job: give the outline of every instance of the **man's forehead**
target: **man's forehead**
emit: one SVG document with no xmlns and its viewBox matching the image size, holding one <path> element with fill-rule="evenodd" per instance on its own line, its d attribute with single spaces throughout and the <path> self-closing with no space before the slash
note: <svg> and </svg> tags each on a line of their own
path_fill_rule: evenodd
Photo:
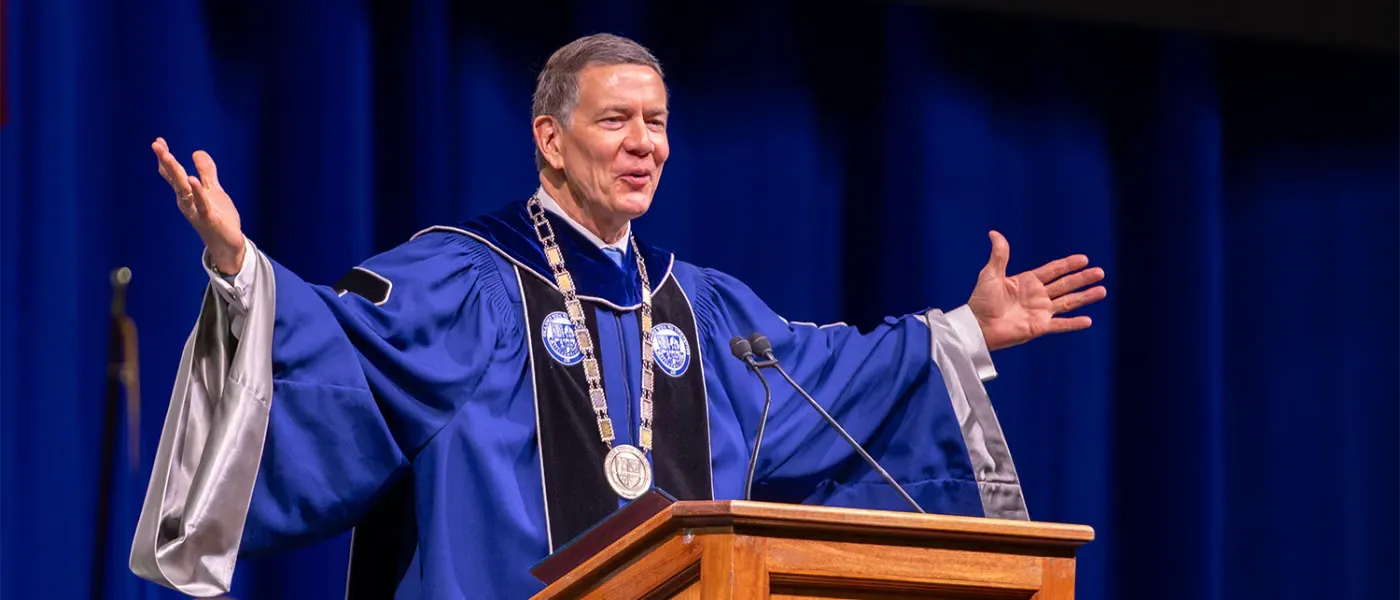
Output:
<svg viewBox="0 0 1400 600">
<path fill-rule="evenodd" d="M 665 104 L 666 94 L 664 85 L 658 73 L 652 68 L 642 65 L 620 65 L 590 66 L 580 73 L 579 82 L 581 99 L 610 103 L 622 99 Z"/>
</svg>

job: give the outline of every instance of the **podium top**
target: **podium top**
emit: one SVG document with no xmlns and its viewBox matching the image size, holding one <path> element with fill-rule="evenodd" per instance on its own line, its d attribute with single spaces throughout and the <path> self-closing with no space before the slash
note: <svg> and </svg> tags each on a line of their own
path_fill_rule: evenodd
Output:
<svg viewBox="0 0 1400 600">
<path fill-rule="evenodd" d="M 1094 539 L 1094 529 L 1085 525 L 1024 521 L 905 512 L 745 501 L 699 501 L 677 502 L 638 529 L 637 534 L 650 528 L 661 534 L 678 528 L 729 527 L 746 531 L 765 531 L 781 536 L 783 531 L 824 532 L 829 534 L 902 539 L 909 543 L 920 539 L 945 541 L 986 542 L 1032 546 L 1043 551 L 1055 548 L 1072 551 Z"/>
<path fill-rule="evenodd" d="M 819 506 L 728 500 L 724 501 L 682 501 L 652 508 L 656 512 L 626 532 L 614 531 L 605 547 L 590 556 L 573 558 L 567 575 L 546 580 L 550 585 L 540 597 L 550 597 L 618 564 L 626 563 L 676 535 L 697 536 L 726 532 L 764 538 L 796 538 L 812 540 L 852 541 L 887 546 L 963 549 L 1025 555 L 1072 557 L 1078 548 L 1094 539 L 1094 529 L 1081 525 Z"/>
</svg>

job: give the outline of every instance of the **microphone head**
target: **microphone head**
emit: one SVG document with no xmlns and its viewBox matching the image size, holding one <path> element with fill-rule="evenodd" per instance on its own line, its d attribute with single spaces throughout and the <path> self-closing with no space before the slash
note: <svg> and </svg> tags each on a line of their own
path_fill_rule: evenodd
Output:
<svg viewBox="0 0 1400 600">
<path fill-rule="evenodd" d="M 773 355 L 771 342 L 766 337 L 758 333 L 754 333 L 750 338 L 750 342 L 753 352 L 761 357 L 772 358 Z"/>
<path fill-rule="evenodd" d="M 750 342 L 739 336 L 736 336 L 731 339 L 730 345 L 731 351 L 735 357 L 742 361 L 753 355 L 753 353 Z"/>
</svg>

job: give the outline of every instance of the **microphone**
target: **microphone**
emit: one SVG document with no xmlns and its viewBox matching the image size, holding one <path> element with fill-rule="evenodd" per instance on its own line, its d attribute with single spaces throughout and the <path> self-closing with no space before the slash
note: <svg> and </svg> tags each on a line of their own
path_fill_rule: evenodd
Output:
<svg viewBox="0 0 1400 600">
<path fill-rule="evenodd" d="M 731 351 L 735 357 L 746 363 L 752 364 L 754 353 L 751 347 L 750 342 L 738 336 L 734 336 L 730 342 Z"/>
<path fill-rule="evenodd" d="M 772 350 L 772 346 L 770 341 L 766 337 L 759 333 L 754 333 L 749 337 L 749 342 L 755 354 L 767 360 L 772 362 L 772 366 L 777 366 L 777 362 Z"/>
<path fill-rule="evenodd" d="M 757 459 L 762 441 L 771 403 L 771 390 L 760 370 L 760 364 L 756 362 L 750 342 L 736 335 L 730 342 L 731 350 L 735 357 L 748 364 L 750 368 L 758 377 L 764 388 L 765 394 L 765 399 L 749 464 L 745 484 L 745 500 L 751 500 L 751 488 L 756 468 Z"/>
<path fill-rule="evenodd" d="M 782 368 L 773 352 L 771 342 L 763 335 L 756 333 L 751 336 L 749 345 L 753 352 L 766 359 L 761 363 L 750 363 L 757 373 L 757 366 L 770 366 L 776 369 L 783 377 L 853 448 L 869 465 L 873 468 L 919 513 L 926 513 L 919 505 L 888 473 L 882 466 L 869 455 L 853 437 L 849 435 L 839 423 L 833 418 Z M 765 404 L 765 417 L 767 410 L 767 404 Z"/>
</svg>

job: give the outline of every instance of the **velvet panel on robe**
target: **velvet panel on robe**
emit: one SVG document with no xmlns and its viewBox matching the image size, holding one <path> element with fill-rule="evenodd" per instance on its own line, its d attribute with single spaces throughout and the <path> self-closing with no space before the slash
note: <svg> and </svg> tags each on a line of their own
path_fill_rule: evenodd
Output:
<svg viewBox="0 0 1400 600">
<path fill-rule="evenodd" d="M 550 552 L 536 435 L 535 395 L 517 277 L 547 274 L 542 254 L 522 227 L 523 202 L 483 219 L 452 228 L 435 228 L 356 267 L 381 285 L 360 293 L 307 283 L 253 248 L 260 278 L 241 337 L 230 339 L 228 314 L 210 294 L 186 347 L 132 552 L 132 570 L 143 577 L 192 594 L 226 592 L 237 556 L 283 550 L 356 528 L 351 594 L 388 580 L 386 595 L 402 598 L 527 597 L 541 587 L 527 569 Z M 694 309 L 700 338 L 692 357 L 704 372 L 714 497 L 740 498 L 763 392 L 755 377 L 727 352 L 730 336 L 764 332 L 791 373 L 931 512 L 1024 518 L 1024 505 L 994 416 L 962 341 L 939 311 L 893 319 L 873 332 L 789 323 L 768 309 L 747 286 L 721 273 L 687 264 L 652 246 L 642 245 L 654 286 L 679 285 Z M 756 499 L 904 510 L 899 500 L 782 381 L 773 381 L 774 401 L 759 465 Z M 619 269 L 563 223 L 554 226 L 572 273 L 621 333 L 599 355 L 635 358 L 641 350 L 635 312 L 635 267 Z M 609 404 L 636 405 L 635 386 L 608 386 Z M 603 366 L 635 383 L 641 376 L 636 358 Z M 629 418 L 619 438 L 636 430 Z M 359 528 L 367 523 L 378 525 L 371 536 Z"/>
</svg>

